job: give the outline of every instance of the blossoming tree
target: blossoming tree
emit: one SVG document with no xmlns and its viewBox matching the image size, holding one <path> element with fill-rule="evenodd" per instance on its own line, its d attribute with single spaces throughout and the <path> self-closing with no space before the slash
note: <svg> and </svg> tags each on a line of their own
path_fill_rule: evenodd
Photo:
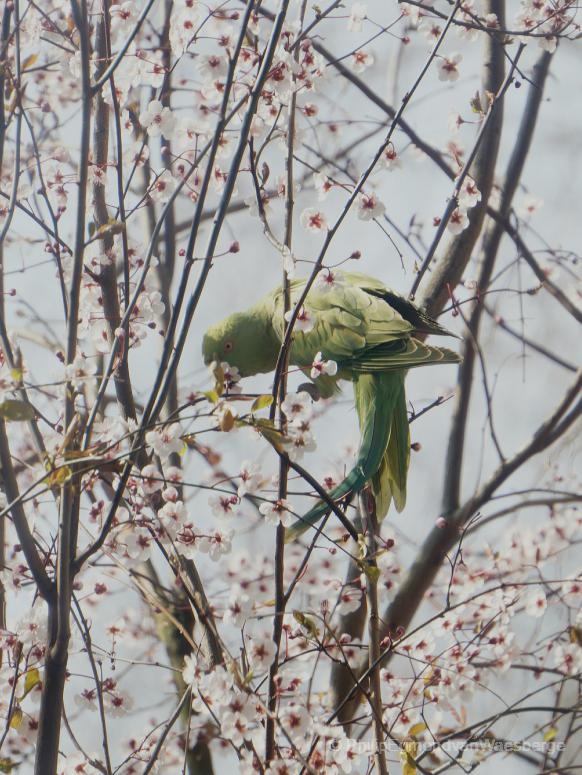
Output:
<svg viewBox="0 0 582 775">
<path fill-rule="evenodd" d="M 582 643 L 579 492 L 576 476 L 576 422 L 582 412 L 574 326 L 582 320 L 571 227 L 580 193 L 572 190 L 575 86 L 580 33 L 574 0 L 331 1 L 320 6 L 300 0 L 3 0 L 0 27 L 0 771 L 39 775 L 255 772 L 267 774 L 429 772 L 573 772 L 580 760 Z M 363 271 L 379 277 L 459 334 L 462 363 L 408 378 L 413 437 L 408 506 L 376 526 L 366 495 L 338 503 L 321 525 L 285 545 L 285 528 L 335 485 L 349 466 L 356 434 L 350 395 L 322 399 L 317 382 L 336 373 L 336 364 L 318 352 L 308 382 L 293 369 L 244 381 L 225 355 L 205 371 L 199 349 L 206 325 L 297 276 L 325 288 L 341 283 L 343 271 Z M 315 323 L 308 301 L 284 314 L 285 342 Z"/>
</svg>

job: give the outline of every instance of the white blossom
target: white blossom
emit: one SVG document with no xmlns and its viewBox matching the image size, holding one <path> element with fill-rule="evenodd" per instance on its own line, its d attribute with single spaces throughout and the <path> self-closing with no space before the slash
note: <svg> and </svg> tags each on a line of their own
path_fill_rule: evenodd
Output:
<svg viewBox="0 0 582 775">
<path fill-rule="evenodd" d="M 307 208 L 301 213 L 300 220 L 302 226 L 309 231 L 318 232 L 327 230 L 328 227 L 327 220 L 323 212 L 314 208 Z"/>
<path fill-rule="evenodd" d="M 568 675 L 572 675 L 582 671 L 582 647 L 577 643 L 569 643 L 567 644 L 559 644 L 554 648 L 553 655 L 553 663 L 554 667 Z"/>
<path fill-rule="evenodd" d="M 156 137 L 163 135 L 167 138 L 171 138 L 174 130 L 175 120 L 172 111 L 168 106 L 164 107 L 159 100 L 152 100 L 140 114 L 139 119 L 141 125 L 146 129 L 149 136 Z"/>
<path fill-rule="evenodd" d="M 464 209 L 467 210 L 475 206 L 481 199 L 481 193 L 477 187 L 475 181 L 470 176 L 466 176 L 463 182 L 458 196 L 459 206 Z"/>
<path fill-rule="evenodd" d="M 459 77 L 460 74 L 458 69 L 458 65 L 462 60 L 462 55 L 457 53 L 452 55 L 449 57 L 438 57 L 437 62 L 438 76 L 440 81 L 456 81 Z"/>
<path fill-rule="evenodd" d="M 259 636 L 249 639 L 247 646 L 247 652 L 250 664 L 256 672 L 264 672 L 269 668 L 274 658 L 276 651 L 275 645 L 270 636 L 265 635 L 264 637 Z"/>
<path fill-rule="evenodd" d="M 347 26 L 348 31 L 355 32 L 360 32 L 362 29 L 362 25 L 363 21 L 366 17 L 367 11 L 367 6 L 363 3 L 359 2 L 355 2 L 352 6 Z"/>
<path fill-rule="evenodd" d="M 401 160 L 392 143 L 389 143 L 381 155 L 378 161 L 378 168 L 392 171 L 401 167 Z"/>
<path fill-rule="evenodd" d="M 248 494 L 254 494 L 258 492 L 263 483 L 263 478 L 261 470 L 257 463 L 251 463 L 244 461 L 241 465 L 239 471 L 239 483 L 237 489 L 237 494 L 239 499 Z"/>
<path fill-rule="evenodd" d="M 234 535 L 234 530 L 216 529 L 209 533 L 201 535 L 198 542 L 198 547 L 201 552 L 208 554 L 211 560 L 215 561 L 220 559 L 222 555 L 230 553 L 232 546 L 232 539 Z"/>
<path fill-rule="evenodd" d="M 310 375 L 313 380 L 322 375 L 326 375 L 333 376 L 337 374 L 338 367 L 336 361 L 329 359 L 327 360 L 323 358 L 322 352 L 318 352 L 312 364 Z"/>
<path fill-rule="evenodd" d="M 358 50 L 351 55 L 351 67 L 354 72 L 360 74 L 374 64 L 374 56 L 370 53 L 362 50 Z"/>
<path fill-rule="evenodd" d="M 315 438 L 307 429 L 301 430 L 291 429 L 283 444 L 290 459 L 295 462 L 299 462 L 305 453 L 315 451 L 316 447 Z"/>
<path fill-rule="evenodd" d="M 522 601 L 526 613 L 537 618 L 543 616 L 547 608 L 547 599 L 544 590 L 541 588 L 532 588 L 523 596 Z"/>
<path fill-rule="evenodd" d="M 150 186 L 149 193 L 153 200 L 164 203 L 168 201 L 176 188 L 176 181 L 170 170 L 165 170 L 159 175 L 158 175 Z"/>
<path fill-rule="evenodd" d="M 300 332 L 307 333 L 313 329 L 315 324 L 314 320 L 309 310 L 304 306 L 302 306 L 297 315 L 294 326 L 294 330 Z M 294 310 L 290 310 L 285 313 L 284 318 L 288 323 L 291 319 Z"/>
<path fill-rule="evenodd" d="M 236 588 L 230 592 L 231 594 L 223 615 L 223 623 L 229 623 L 238 628 L 242 627 L 253 611 L 253 602 L 250 596 L 240 588 Z"/>
<path fill-rule="evenodd" d="M 187 654 L 184 659 L 184 666 L 182 670 L 182 675 L 184 682 L 188 685 L 194 686 L 200 682 L 204 671 L 204 665 L 201 666 L 197 655 L 193 654 Z"/>
<path fill-rule="evenodd" d="M 556 36 L 549 34 L 547 34 L 538 38 L 538 47 L 550 53 L 554 53 L 557 47 L 558 40 Z"/>
<path fill-rule="evenodd" d="M 364 221 L 368 221 L 374 218 L 380 217 L 385 211 L 385 205 L 379 200 L 375 194 L 360 194 L 357 199 L 356 212 L 359 219 Z"/>
<path fill-rule="evenodd" d="M 172 502 L 168 502 L 159 510 L 157 515 L 160 522 L 169 536 L 174 539 L 182 526 L 188 520 L 188 511 L 185 505 L 182 501 L 178 501 Z"/>
<path fill-rule="evenodd" d="M 344 275 L 339 271 L 326 268 L 319 271 L 314 283 L 314 289 L 321 291 L 330 291 L 346 286 Z"/>
<path fill-rule="evenodd" d="M 296 426 L 301 424 L 312 416 L 313 412 L 313 403 L 309 395 L 305 392 L 288 393 L 281 405 L 281 409 L 287 419 L 288 423 Z"/>
<path fill-rule="evenodd" d="M 116 690 L 110 692 L 104 693 L 104 704 L 107 715 L 111 718 L 119 718 L 124 716 L 133 709 L 134 702 L 133 698 L 125 692 L 122 692 L 116 689 Z"/>
<path fill-rule="evenodd" d="M 458 235 L 468 227 L 469 223 L 466 210 L 458 206 L 451 215 L 447 225 L 448 230 L 454 235 Z"/>
<path fill-rule="evenodd" d="M 179 423 L 174 422 L 167 425 L 159 427 L 146 433 L 146 442 L 162 460 L 167 460 L 172 453 L 180 453 L 184 447 L 184 443 L 181 438 L 182 430 Z"/>
<path fill-rule="evenodd" d="M 259 506 L 259 510 L 267 522 L 276 526 L 277 525 L 281 524 L 286 527 L 290 525 L 293 520 L 293 516 L 288 509 L 288 504 L 286 500 L 283 499 L 279 499 L 274 502 L 264 502 Z"/>
</svg>

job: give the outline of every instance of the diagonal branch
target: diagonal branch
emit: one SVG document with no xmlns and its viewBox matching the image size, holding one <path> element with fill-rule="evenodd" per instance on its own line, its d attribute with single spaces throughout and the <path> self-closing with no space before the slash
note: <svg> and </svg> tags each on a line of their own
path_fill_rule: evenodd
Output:
<svg viewBox="0 0 582 775">
<path fill-rule="evenodd" d="M 554 411 L 537 429 L 528 443 L 511 458 L 501 463 L 479 490 L 454 512 L 447 516 L 447 526 L 443 528 L 436 527 L 431 531 L 387 611 L 384 618 L 386 634 L 395 633 L 398 628 L 407 627 L 439 569 L 446 554 L 458 541 L 459 531 L 474 514 L 486 504 L 497 489 L 519 468 L 532 457 L 546 449 L 562 436 L 582 416 L 582 398 L 572 407 L 582 388 L 582 371 L 579 371 L 575 379 Z"/>
<path fill-rule="evenodd" d="M 458 508 L 462 476 L 466 426 L 472 392 L 473 376 L 477 353 L 476 343 L 479 337 L 480 326 L 484 307 L 482 303 L 476 303 L 467 325 L 468 335 L 464 340 L 462 352 L 463 359 L 458 371 L 457 390 L 451 431 L 449 436 L 444 480 L 442 513 L 446 514 Z M 545 51 L 538 60 L 534 73 L 534 78 L 528 92 L 528 99 L 522 118 L 516 144 L 508 165 L 503 186 L 499 212 L 501 219 L 506 220 L 510 211 L 513 198 L 521 177 L 530 148 L 542 100 L 544 87 L 548 75 L 551 56 Z M 504 232 L 502 221 L 490 221 L 484 235 L 481 253 L 481 266 L 477 286 L 481 292 L 488 289 Z M 457 282 L 453 279 L 450 287 L 454 288 Z M 439 298 L 444 298 L 442 291 Z"/>
<path fill-rule="evenodd" d="M 503 120 L 503 99 L 501 99 L 489 123 L 487 133 L 482 139 L 481 144 L 470 173 L 481 194 L 481 200 L 471 211 L 469 226 L 459 235 L 452 238 L 443 256 L 437 259 L 427 286 L 422 294 L 421 303 L 433 318 L 438 315 L 449 298 L 449 288 L 456 287 L 470 258 L 482 228 L 493 186 L 496 161 L 498 156 Z M 505 52 L 502 35 L 486 35 L 484 58 L 482 68 L 482 103 L 487 104 L 490 94 L 499 95 L 504 82 Z M 489 0 L 485 3 L 484 12 L 495 14 L 502 28 L 505 22 L 505 0 Z"/>
<path fill-rule="evenodd" d="M 413 564 L 401 584 L 382 621 L 382 637 L 401 636 L 406 630 L 440 568 L 444 557 L 459 541 L 459 531 L 475 513 L 487 503 L 495 491 L 519 468 L 532 457 L 548 448 L 566 433 L 582 415 L 582 397 L 572 406 L 582 389 L 582 369 L 550 416 L 540 424 L 530 440 L 511 458 L 502 462 L 480 489 L 455 512 L 448 517 L 446 527 L 434 527 L 421 548 Z M 366 670 L 334 711 L 333 717 L 346 717 L 346 708 L 350 706 L 362 683 L 380 663 L 387 664 L 393 652 L 391 643 L 380 655 L 377 661 Z"/>
<path fill-rule="evenodd" d="M 29 527 L 24 507 L 22 503 L 14 470 L 12 463 L 7 435 L 4 421 L 0 419 L 0 460 L 3 480 L 2 485 L 8 500 L 7 507 L 10 511 L 16 532 L 29 568 L 36 583 L 41 597 L 46 600 L 52 599 L 54 592 L 53 584 L 47 574 L 44 563 L 39 554 L 32 534 Z"/>
</svg>

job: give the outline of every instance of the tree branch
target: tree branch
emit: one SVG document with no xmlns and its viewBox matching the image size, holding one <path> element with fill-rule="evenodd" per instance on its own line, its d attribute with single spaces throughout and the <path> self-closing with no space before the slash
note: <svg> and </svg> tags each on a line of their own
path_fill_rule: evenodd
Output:
<svg viewBox="0 0 582 775">
<path fill-rule="evenodd" d="M 455 289 L 468 262 L 481 231 L 493 185 L 496 161 L 498 156 L 503 118 L 503 97 L 501 97 L 483 138 L 470 173 L 481 194 L 481 200 L 471 211 L 469 226 L 459 235 L 451 239 L 443 256 L 437 259 L 427 286 L 422 294 L 420 302 L 432 317 L 438 316 L 449 297 L 448 288 Z M 499 33 L 485 36 L 485 49 L 482 70 L 482 104 L 489 104 L 489 94 L 499 95 L 504 82 L 505 58 L 503 38 Z M 483 9 L 484 13 L 494 13 L 503 28 L 505 21 L 505 0 L 487 0 Z"/>
</svg>

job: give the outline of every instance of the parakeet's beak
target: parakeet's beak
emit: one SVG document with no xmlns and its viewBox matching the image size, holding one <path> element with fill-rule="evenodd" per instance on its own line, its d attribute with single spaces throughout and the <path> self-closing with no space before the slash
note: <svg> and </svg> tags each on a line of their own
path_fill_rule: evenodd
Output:
<svg viewBox="0 0 582 775">
<path fill-rule="evenodd" d="M 218 360 L 218 355 L 214 352 L 215 348 L 215 343 L 206 333 L 203 338 L 202 347 L 203 360 L 206 366 L 209 366 L 213 361 Z"/>
<path fill-rule="evenodd" d="M 217 367 L 220 363 L 221 362 L 219 357 L 218 354 L 214 353 L 210 356 L 204 358 L 204 362 L 207 367 Z"/>
</svg>

